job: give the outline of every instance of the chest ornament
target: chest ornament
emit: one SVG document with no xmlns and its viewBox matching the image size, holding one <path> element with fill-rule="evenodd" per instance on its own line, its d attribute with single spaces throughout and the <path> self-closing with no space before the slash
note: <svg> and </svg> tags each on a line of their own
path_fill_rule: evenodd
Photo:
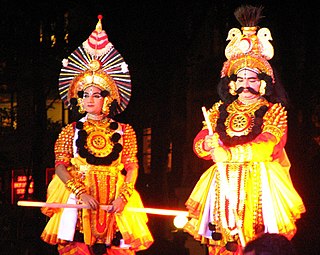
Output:
<svg viewBox="0 0 320 255">
<path fill-rule="evenodd" d="M 118 132 L 114 132 L 118 129 L 118 122 L 104 122 L 96 123 L 87 121 L 85 122 L 77 122 L 76 128 L 79 129 L 78 134 L 78 138 L 76 141 L 76 145 L 78 149 L 78 152 L 81 157 L 86 159 L 87 163 L 94 165 L 111 165 L 112 162 L 118 159 L 121 152 L 123 148 L 119 141 L 121 136 Z"/>
<path fill-rule="evenodd" d="M 219 110 L 220 115 L 217 121 L 216 131 L 217 131 L 221 140 L 225 145 L 229 146 L 233 146 L 249 142 L 255 139 L 262 131 L 263 117 L 268 109 L 268 102 L 264 99 L 260 99 L 257 103 L 249 105 L 244 105 L 236 101 L 228 105 L 224 104 L 220 105 Z"/>
</svg>

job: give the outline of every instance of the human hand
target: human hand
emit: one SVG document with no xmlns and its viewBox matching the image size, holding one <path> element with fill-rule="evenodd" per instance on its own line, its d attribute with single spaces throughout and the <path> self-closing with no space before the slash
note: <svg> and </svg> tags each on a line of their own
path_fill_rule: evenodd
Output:
<svg viewBox="0 0 320 255">
<path fill-rule="evenodd" d="M 99 208 L 99 203 L 95 198 L 90 195 L 86 193 L 82 193 L 80 196 L 80 200 L 85 204 L 90 206 L 91 209 L 96 210 Z"/>
<path fill-rule="evenodd" d="M 113 207 L 111 211 L 111 212 L 116 213 L 121 213 L 123 211 L 126 204 L 126 202 L 120 197 L 116 198 L 112 203 L 112 207 Z"/>
<path fill-rule="evenodd" d="M 211 155 L 214 162 L 225 162 L 230 160 L 230 152 L 226 149 L 220 146 L 218 146 L 211 150 Z"/>
<path fill-rule="evenodd" d="M 213 149 L 214 148 L 219 146 L 219 135 L 216 133 L 212 134 L 214 135 L 209 135 L 205 136 L 204 147 L 205 150 L 209 151 Z"/>
</svg>

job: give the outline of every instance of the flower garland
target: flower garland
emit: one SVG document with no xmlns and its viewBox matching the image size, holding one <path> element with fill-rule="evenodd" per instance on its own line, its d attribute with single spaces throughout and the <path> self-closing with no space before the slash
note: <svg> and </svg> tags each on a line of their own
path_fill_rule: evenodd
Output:
<svg viewBox="0 0 320 255">
<path fill-rule="evenodd" d="M 219 106 L 219 111 L 220 115 L 217 121 L 217 123 L 216 130 L 219 135 L 220 140 L 226 145 L 229 146 L 233 146 L 247 143 L 255 139 L 262 131 L 263 117 L 266 112 L 267 112 L 268 108 L 266 105 L 262 105 L 259 109 L 256 110 L 254 114 L 255 116 L 253 122 L 254 120 L 254 126 L 252 127 L 252 131 L 248 134 L 247 135 L 235 136 L 231 137 L 227 134 L 226 129 L 225 122 L 229 114 L 227 111 L 228 104 L 223 104 Z"/>
<path fill-rule="evenodd" d="M 111 152 L 106 156 L 102 157 L 97 157 L 89 152 L 87 148 L 86 147 L 86 141 L 88 136 L 87 132 L 83 128 L 83 122 L 78 121 L 76 124 L 76 128 L 79 129 L 78 134 L 78 138 L 76 141 L 76 145 L 78 149 L 78 152 L 81 157 L 86 159 L 87 163 L 94 165 L 111 165 L 111 163 L 119 158 L 119 155 L 123 148 L 123 146 L 119 143 L 117 142 L 120 140 L 121 136 L 120 134 L 116 132 L 112 134 L 111 139 L 110 137 L 111 143 L 112 141 L 114 145 Z M 118 128 L 118 123 L 116 122 L 111 122 L 109 128 L 113 130 L 117 130 Z"/>
</svg>

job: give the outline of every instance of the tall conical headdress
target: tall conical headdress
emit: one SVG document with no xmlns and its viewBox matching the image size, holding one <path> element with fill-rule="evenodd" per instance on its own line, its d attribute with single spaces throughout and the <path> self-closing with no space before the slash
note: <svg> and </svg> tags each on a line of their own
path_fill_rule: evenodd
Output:
<svg viewBox="0 0 320 255">
<path fill-rule="evenodd" d="M 241 69 L 245 68 L 253 70 L 258 73 L 263 72 L 272 77 L 274 82 L 273 70 L 268 61 L 273 57 L 274 53 L 273 46 L 269 41 L 272 40 L 271 33 L 268 28 L 259 28 L 257 25 L 262 18 L 261 14 L 263 7 L 242 6 L 235 10 L 235 16 L 242 26 L 241 30 L 237 28 L 232 28 L 228 34 L 227 40 L 230 40 L 225 50 L 225 54 L 228 60 L 224 64 L 221 73 L 221 77 L 230 76 L 233 74 L 237 74 Z"/>
<path fill-rule="evenodd" d="M 68 58 L 63 60 L 63 67 L 61 70 L 59 78 L 59 91 L 61 98 L 67 106 L 71 106 L 70 101 L 73 98 L 78 98 L 78 92 L 83 90 L 89 86 L 96 86 L 103 90 L 107 90 L 110 94 L 110 95 L 118 104 L 115 114 L 119 114 L 125 109 L 129 102 L 131 95 L 131 80 L 127 64 L 119 53 L 109 41 L 106 33 L 102 28 L 102 16 L 99 14 L 96 27 L 87 40 L 82 43 Z"/>
</svg>

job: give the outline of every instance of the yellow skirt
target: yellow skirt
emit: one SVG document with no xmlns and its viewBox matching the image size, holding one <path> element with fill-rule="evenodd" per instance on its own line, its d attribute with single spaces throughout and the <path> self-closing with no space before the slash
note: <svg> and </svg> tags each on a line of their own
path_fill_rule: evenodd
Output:
<svg viewBox="0 0 320 255">
<path fill-rule="evenodd" d="M 125 244 L 130 246 L 130 249 L 137 251 L 149 248 L 154 241 L 147 225 L 148 219 L 147 214 L 138 212 L 140 213 L 129 212 L 126 208 L 131 207 L 140 208 L 144 207 L 138 191 L 134 191 L 128 202 L 124 210 L 121 214 L 116 214 L 116 223 L 123 237 Z M 52 245 L 67 243 L 65 240 L 58 239 L 58 231 L 63 210 L 63 208 L 56 209 L 48 208 L 41 208 L 42 213 L 50 218 L 41 235 L 42 240 Z M 65 186 L 58 176 L 55 176 L 48 186 L 47 197 L 47 203 L 67 203 L 70 193 L 65 187 Z M 91 229 L 84 229 L 84 236 L 88 235 L 91 236 Z M 85 243 L 88 245 L 93 245 L 90 243 Z"/>
<path fill-rule="evenodd" d="M 250 164 L 254 164 L 255 170 L 261 183 L 263 219 L 266 227 L 266 231 L 279 233 L 284 235 L 290 239 L 295 235 L 297 229 L 295 223 L 305 211 L 305 207 L 301 198 L 295 189 L 290 178 L 289 173 L 290 164 L 285 154 L 283 154 L 283 158 L 273 162 L 260 162 L 250 163 L 245 171 L 250 172 Z M 203 229 L 208 229 L 209 218 L 210 214 L 208 210 L 210 201 L 220 199 L 215 193 L 214 188 L 218 181 L 216 177 L 218 173 L 218 165 L 214 165 L 203 173 L 193 190 L 190 196 L 186 202 L 186 206 L 189 212 L 191 218 L 184 228 L 186 232 L 190 234 L 197 240 L 204 244 L 216 246 L 220 246 L 223 250 L 226 243 L 223 241 L 214 241 L 208 233 L 212 233 L 209 231 L 203 231 Z M 253 226 L 254 213 L 251 209 L 255 207 L 250 200 L 246 199 L 245 204 L 245 214 L 242 227 L 242 231 L 246 242 L 255 238 L 252 233 L 254 233 Z M 251 196 L 252 182 L 256 180 L 248 174 L 247 184 L 245 188 L 245 193 L 247 198 Z M 228 164 L 222 164 L 225 169 Z M 268 213 L 269 220 L 266 218 Z"/>
</svg>

